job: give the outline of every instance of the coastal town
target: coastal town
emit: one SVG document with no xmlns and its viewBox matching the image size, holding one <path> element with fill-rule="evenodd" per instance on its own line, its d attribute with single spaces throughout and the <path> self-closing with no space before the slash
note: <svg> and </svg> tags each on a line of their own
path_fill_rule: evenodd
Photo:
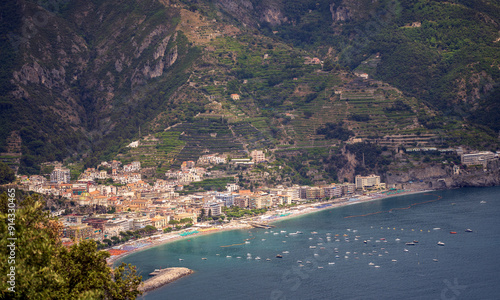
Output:
<svg viewBox="0 0 500 300">
<path fill-rule="evenodd" d="M 50 214 L 62 223 L 61 236 L 63 242 L 67 245 L 84 240 L 94 239 L 101 249 L 108 249 L 114 259 L 130 252 L 164 242 L 188 236 L 228 229 L 247 228 L 255 224 L 264 224 L 278 219 L 342 205 L 381 198 L 396 194 L 416 192 L 386 185 L 378 175 L 356 176 L 354 182 L 334 183 L 316 186 L 296 185 L 288 186 L 256 187 L 252 190 L 242 188 L 238 183 L 238 175 L 222 189 L 210 185 L 203 191 L 186 192 L 185 187 L 194 182 L 200 182 L 211 175 L 210 167 L 227 164 L 239 164 L 247 166 L 267 163 L 264 151 L 252 151 L 249 158 L 233 159 L 229 161 L 226 157 L 213 154 L 203 155 L 196 161 L 183 161 L 180 170 L 170 170 L 165 173 L 165 178 L 147 182 L 143 178 L 144 173 L 139 160 L 124 164 L 119 161 L 102 162 L 95 168 L 88 168 L 75 180 L 71 180 L 70 170 L 60 164 L 55 165 L 49 179 L 41 175 L 20 176 L 21 187 L 26 190 L 55 196 L 59 203 L 69 203 L 70 209 L 52 206 Z M 468 154 L 461 154 L 463 165 L 484 165 L 489 161 L 498 159 L 498 154 L 491 152 L 479 152 Z M 86 208 L 83 213 L 75 208 Z M 411 151 L 425 151 L 421 149 L 411 149 Z"/>
</svg>

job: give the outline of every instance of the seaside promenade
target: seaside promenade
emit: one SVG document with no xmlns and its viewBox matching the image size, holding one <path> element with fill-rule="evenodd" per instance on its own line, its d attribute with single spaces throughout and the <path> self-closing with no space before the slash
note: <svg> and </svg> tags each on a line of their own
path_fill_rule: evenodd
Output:
<svg viewBox="0 0 500 300">
<path fill-rule="evenodd" d="M 250 229 L 254 227 L 249 224 L 253 222 L 262 223 L 269 223 L 329 209 L 371 201 L 374 201 L 391 197 L 427 192 L 430 190 L 406 190 L 392 191 L 388 190 L 375 193 L 368 195 L 359 195 L 348 198 L 338 198 L 320 202 L 316 202 L 303 204 L 292 207 L 271 210 L 262 215 L 231 221 L 230 223 L 219 225 L 215 225 L 209 228 L 189 229 L 173 233 L 165 233 L 158 236 L 154 239 L 150 238 L 145 238 L 114 247 L 107 250 L 111 255 L 107 260 L 108 265 L 113 265 L 114 262 L 123 258 L 133 253 L 182 239 L 225 231 L 232 230 Z"/>
</svg>

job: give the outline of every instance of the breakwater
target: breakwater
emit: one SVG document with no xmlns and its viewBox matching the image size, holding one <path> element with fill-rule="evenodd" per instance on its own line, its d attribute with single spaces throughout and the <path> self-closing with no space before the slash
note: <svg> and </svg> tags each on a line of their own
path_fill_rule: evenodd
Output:
<svg viewBox="0 0 500 300">
<path fill-rule="evenodd" d="M 139 290 L 143 292 L 147 292 L 160 287 L 171 282 L 188 275 L 194 272 L 193 270 L 187 268 L 181 267 L 175 267 L 171 268 L 168 268 L 160 270 L 157 275 L 151 278 L 146 280 L 140 285 Z"/>
</svg>

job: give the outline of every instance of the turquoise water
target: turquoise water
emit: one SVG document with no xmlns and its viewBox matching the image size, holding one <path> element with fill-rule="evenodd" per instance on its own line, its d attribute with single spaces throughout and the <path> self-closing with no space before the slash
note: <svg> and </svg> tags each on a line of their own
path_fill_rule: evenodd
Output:
<svg viewBox="0 0 500 300">
<path fill-rule="evenodd" d="M 468 188 L 403 196 L 327 210 L 274 223 L 276 227 L 271 231 L 262 229 L 238 230 L 191 238 L 160 246 L 130 255 L 123 261 L 136 265 L 145 278 L 156 268 L 171 266 L 189 267 L 197 272 L 141 297 L 148 300 L 157 299 L 402 299 L 499 299 L 500 258 L 498 252 L 500 241 L 500 187 L 488 188 Z M 404 243 L 418 241 L 413 247 Z M 438 241 L 444 242 L 446 246 L 437 246 Z M 466 228 L 473 229 L 472 233 L 465 233 Z M 300 230 L 303 234 L 289 235 Z M 283 258 L 276 258 L 277 253 L 282 254 Z M 231 247 L 219 246 L 240 244 Z M 246 239 L 250 239 L 248 244 L 243 243 Z M 249 253 L 252 259 L 246 259 Z"/>
</svg>

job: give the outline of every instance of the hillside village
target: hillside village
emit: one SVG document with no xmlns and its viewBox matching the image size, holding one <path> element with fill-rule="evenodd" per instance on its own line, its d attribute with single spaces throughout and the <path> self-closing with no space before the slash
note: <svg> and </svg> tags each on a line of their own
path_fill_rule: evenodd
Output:
<svg viewBox="0 0 500 300">
<path fill-rule="evenodd" d="M 70 170 L 57 163 L 49 178 L 40 175 L 20 176 L 20 182 L 23 189 L 39 193 L 52 195 L 59 200 L 50 207 L 51 215 L 58 218 L 63 224 L 61 235 L 67 244 L 82 240 L 91 239 L 98 241 L 102 248 L 126 241 L 131 237 L 180 230 L 180 234 L 194 231 L 181 231 L 193 226 L 200 228 L 240 219 L 244 216 L 255 216 L 263 213 L 272 214 L 279 214 L 295 206 L 305 203 L 328 200 L 336 202 L 346 202 L 361 196 L 392 191 L 402 187 L 392 184 L 388 186 L 382 182 L 380 176 L 374 175 L 363 176 L 357 175 L 354 182 L 334 183 L 317 186 L 294 185 L 290 186 L 277 185 L 256 187 L 251 190 L 241 188 L 238 175 L 229 175 L 222 171 L 211 171 L 211 167 L 231 164 L 242 165 L 251 168 L 255 165 L 266 165 L 267 161 L 264 151 L 256 150 L 250 152 L 250 158 L 227 159 L 224 155 L 209 154 L 201 155 L 197 161 L 183 161 L 180 170 L 170 170 L 165 173 L 165 178 L 147 182 L 142 177 L 141 163 L 137 160 L 125 165 L 116 160 L 101 163 L 95 168 L 88 168 L 76 180 L 70 181 Z M 481 166 L 485 168 L 488 162 L 498 159 L 498 153 L 488 152 L 461 154 L 462 166 Z M 209 181 L 213 173 L 217 173 L 216 177 L 231 178 L 223 187 L 205 185 L 203 191 L 186 190 L 191 184 Z M 408 152 L 430 151 L 434 149 L 420 148 L 408 148 Z M 460 172 L 458 164 L 453 171 Z"/>
</svg>

